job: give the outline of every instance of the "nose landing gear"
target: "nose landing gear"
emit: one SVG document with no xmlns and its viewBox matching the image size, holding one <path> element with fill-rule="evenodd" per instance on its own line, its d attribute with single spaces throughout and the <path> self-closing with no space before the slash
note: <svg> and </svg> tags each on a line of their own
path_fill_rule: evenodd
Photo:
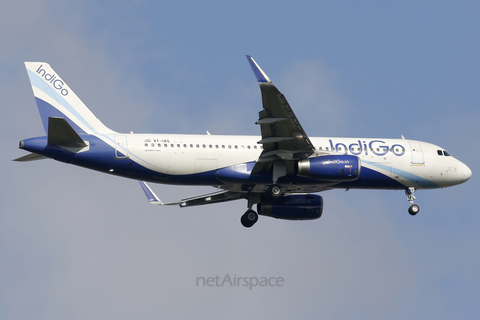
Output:
<svg viewBox="0 0 480 320">
<path fill-rule="evenodd" d="M 408 210 L 409 214 L 413 216 L 417 214 L 418 213 L 420 209 L 418 205 L 414 204 L 413 200 L 417 199 L 416 198 L 414 195 L 416 190 L 415 189 L 414 187 L 410 187 L 406 189 L 405 193 L 407 196 L 407 200 L 410 204 L 410 206 Z"/>
</svg>

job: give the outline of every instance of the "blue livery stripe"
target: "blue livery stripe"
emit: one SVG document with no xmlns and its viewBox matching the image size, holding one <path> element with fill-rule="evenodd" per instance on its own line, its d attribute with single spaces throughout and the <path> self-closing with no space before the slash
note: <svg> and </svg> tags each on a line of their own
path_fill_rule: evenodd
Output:
<svg viewBox="0 0 480 320">
<path fill-rule="evenodd" d="M 75 131 L 79 134 L 86 134 L 86 132 L 82 129 L 74 122 L 64 114 L 56 108 L 49 103 L 39 98 L 35 97 L 35 98 L 40 114 L 43 125 L 46 132 L 48 135 L 48 117 L 57 117 L 64 118 Z"/>
<path fill-rule="evenodd" d="M 35 73 L 28 69 L 28 74 L 32 85 L 49 96 L 55 100 L 72 114 L 75 118 L 89 129 L 94 133 L 98 134 L 98 132 L 83 116 L 60 95 L 53 91 L 53 89 L 45 83 L 45 81 Z M 42 120 L 43 122 L 44 115 L 41 114 Z M 69 119 L 74 122 L 75 122 L 75 119 Z M 46 132 L 48 132 L 46 126 L 45 128 Z M 46 115 L 47 120 L 49 115 Z M 54 106 L 51 107 L 56 109 Z M 65 119 L 67 119 L 65 116 L 64 114 Z"/>
<path fill-rule="evenodd" d="M 439 188 L 440 186 L 433 182 L 429 180 L 409 172 L 395 168 L 391 167 L 378 163 L 373 162 L 361 161 L 363 162 L 377 168 L 388 171 L 392 170 L 392 171 L 401 176 L 405 179 L 410 181 L 418 185 L 423 188 Z"/>
</svg>

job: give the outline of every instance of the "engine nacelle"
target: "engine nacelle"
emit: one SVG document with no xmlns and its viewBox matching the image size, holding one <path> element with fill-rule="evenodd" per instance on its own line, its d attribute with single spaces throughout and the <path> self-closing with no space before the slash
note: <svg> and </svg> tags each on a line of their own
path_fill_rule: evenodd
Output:
<svg viewBox="0 0 480 320">
<path fill-rule="evenodd" d="M 275 200 L 271 200 L 263 199 L 257 206 L 258 214 L 273 217 L 278 219 L 293 220 L 311 220 L 320 218 L 323 210 L 323 199 L 320 195 L 305 194 L 303 195 L 294 195 L 284 196 Z"/>
<path fill-rule="evenodd" d="M 326 155 L 300 160 L 298 163 L 298 175 L 305 177 L 328 181 L 352 181 L 357 179 L 360 176 L 361 162 L 359 157 L 351 155 Z"/>
</svg>

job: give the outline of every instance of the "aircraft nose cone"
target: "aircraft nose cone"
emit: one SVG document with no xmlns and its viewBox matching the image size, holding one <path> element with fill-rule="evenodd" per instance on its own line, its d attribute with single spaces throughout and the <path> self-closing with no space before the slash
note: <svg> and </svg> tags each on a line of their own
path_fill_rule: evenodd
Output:
<svg viewBox="0 0 480 320">
<path fill-rule="evenodd" d="M 464 168 L 462 169 L 463 173 L 463 182 L 465 182 L 470 179 L 472 175 L 472 171 L 471 170 L 468 166 L 464 165 Z"/>
</svg>

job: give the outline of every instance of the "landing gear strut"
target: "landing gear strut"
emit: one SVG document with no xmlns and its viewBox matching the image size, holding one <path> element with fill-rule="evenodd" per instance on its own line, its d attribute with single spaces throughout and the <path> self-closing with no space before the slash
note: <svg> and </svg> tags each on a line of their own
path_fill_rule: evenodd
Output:
<svg viewBox="0 0 480 320">
<path fill-rule="evenodd" d="M 414 204 L 413 200 L 417 199 L 416 198 L 414 195 L 416 190 L 415 189 L 414 187 L 410 187 L 406 189 L 405 193 L 407 196 L 407 200 L 410 204 L 410 206 L 408 210 L 409 214 L 413 216 L 417 214 L 418 213 L 420 209 L 418 205 Z"/>
</svg>

